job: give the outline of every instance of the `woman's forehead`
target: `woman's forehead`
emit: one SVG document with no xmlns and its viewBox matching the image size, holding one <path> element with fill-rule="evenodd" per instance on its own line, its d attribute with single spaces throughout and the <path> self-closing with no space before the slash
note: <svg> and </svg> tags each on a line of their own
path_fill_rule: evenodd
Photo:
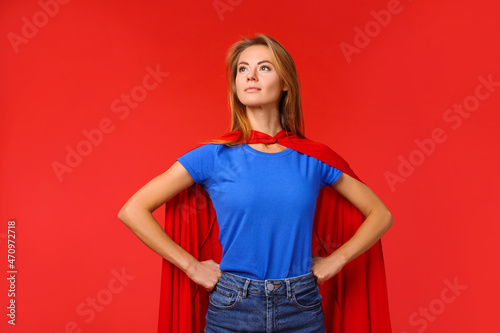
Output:
<svg viewBox="0 0 500 333">
<path fill-rule="evenodd" d="M 254 45 L 245 49 L 240 55 L 238 60 L 238 64 L 241 62 L 251 63 L 255 63 L 263 61 L 267 61 L 272 63 L 272 55 L 267 46 L 263 45 Z"/>
</svg>

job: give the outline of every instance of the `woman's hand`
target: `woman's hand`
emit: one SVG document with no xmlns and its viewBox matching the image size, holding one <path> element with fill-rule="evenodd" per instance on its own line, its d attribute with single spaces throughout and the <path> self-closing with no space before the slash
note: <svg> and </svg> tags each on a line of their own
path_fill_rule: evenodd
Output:
<svg viewBox="0 0 500 333">
<path fill-rule="evenodd" d="M 329 279 L 337 274 L 342 269 L 345 264 L 343 260 L 333 254 L 327 257 L 312 257 L 312 261 L 311 270 L 315 278 L 316 282 L 318 286 L 322 284 Z"/>
<path fill-rule="evenodd" d="M 204 287 L 207 292 L 211 292 L 217 283 L 221 275 L 219 264 L 212 260 L 206 260 L 208 261 L 197 262 L 189 268 L 186 272 L 187 276 L 194 282 L 203 287 Z"/>
</svg>

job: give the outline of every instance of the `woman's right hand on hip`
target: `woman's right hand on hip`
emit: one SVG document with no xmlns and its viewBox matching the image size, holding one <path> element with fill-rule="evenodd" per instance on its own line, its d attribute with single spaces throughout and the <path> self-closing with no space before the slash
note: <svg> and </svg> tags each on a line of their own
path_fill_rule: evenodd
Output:
<svg viewBox="0 0 500 333">
<path fill-rule="evenodd" d="M 186 272 L 187 276 L 194 282 L 203 287 L 207 292 L 211 292 L 217 283 L 221 275 L 219 264 L 213 260 L 207 260 L 205 261 L 199 261 L 188 270 Z"/>
</svg>

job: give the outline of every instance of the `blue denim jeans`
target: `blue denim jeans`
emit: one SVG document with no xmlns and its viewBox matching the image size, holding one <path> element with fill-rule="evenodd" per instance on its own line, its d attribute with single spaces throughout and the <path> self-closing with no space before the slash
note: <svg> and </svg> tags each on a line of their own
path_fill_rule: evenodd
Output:
<svg viewBox="0 0 500 333">
<path fill-rule="evenodd" d="M 225 272 L 222 272 L 220 279 L 210 294 L 208 311 L 206 315 L 207 325 L 205 329 L 205 333 L 236 332 L 280 332 L 308 333 L 325 332 L 324 325 L 324 316 L 321 304 L 321 296 L 312 272 L 300 276 L 276 280 L 255 280 Z"/>
</svg>

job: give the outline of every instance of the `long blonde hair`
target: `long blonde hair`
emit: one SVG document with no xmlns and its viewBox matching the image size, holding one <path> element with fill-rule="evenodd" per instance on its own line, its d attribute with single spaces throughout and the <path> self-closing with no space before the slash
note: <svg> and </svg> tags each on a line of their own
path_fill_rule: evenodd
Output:
<svg viewBox="0 0 500 333">
<path fill-rule="evenodd" d="M 296 138 L 305 138 L 305 132 L 299 83 L 295 64 L 291 56 L 282 45 L 273 38 L 264 34 L 258 34 L 253 38 L 249 39 L 244 37 L 229 48 L 226 58 L 226 75 L 229 91 L 229 102 L 231 109 L 231 127 L 230 131 L 240 131 L 240 135 L 235 140 L 210 140 L 211 143 L 225 144 L 229 146 L 234 146 L 242 144 L 248 140 L 252 130 L 250 122 L 246 115 L 245 106 L 239 100 L 237 96 L 236 85 L 235 81 L 237 73 L 237 62 L 242 52 L 249 47 L 255 45 L 264 45 L 268 47 L 271 52 L 273 63 L 281 80 L 288 86 L 288 90 L 283 92 L 279 102 L 279 107 L 280 123 L 283 129 L 287 132 L 292 132 Z"/>
</svg>

